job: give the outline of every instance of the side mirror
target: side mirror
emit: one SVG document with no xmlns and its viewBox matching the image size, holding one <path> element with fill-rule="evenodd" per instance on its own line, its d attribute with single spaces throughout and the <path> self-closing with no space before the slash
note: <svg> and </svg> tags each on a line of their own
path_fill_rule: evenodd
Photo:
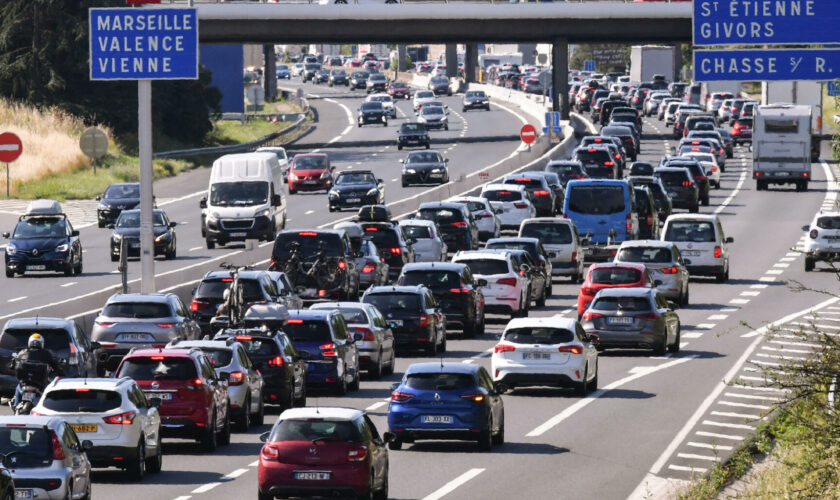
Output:
<svg viewBox="0 0 840 500">
<path fill-rule="evenodd" d="M 334 172 L 336 169 L 337 168 L 333 165 L 331 166 L 330 167 L 330 172 Z"/>
<path fill-rule="evenodd" d="M 500 382 L 494 382 L 493 386 L 495 391 L 500 394 L 503 394 L 508 391 L 509 387 L 507 384 Z"/>
<path fill-rule="evenodd" d="M 206 197 L 202 197 L 199 201 L 199 204 L 200 208 L 205 209 L 207 208 L 207 199 Z"/>
<path fill-rule="evenodd" d="M 480 278 L 476 280 L 476 286 L 480 287 L 484 287 L 488 286 L 488 282 L 486 279 Z"/>
<path fill-rule="evenodd" d="M 224 381 L 229 381 L 230 379 L 230 373 L 228 372 L 220 372 L 218 375 L 218 379 Z"/>
<path fill-rule="evenodd" d="M 264 443 L 267 441 L 270 435 L 270 431 L 262 433 L 259 437 L 259 440 Z"/>
<path fill-rule="evenodd" d="M 449 160 L 451 159 L 448 158 L 444 159 L 445 164 L 446 163 L 448 163 L 451 161 Z"/>
<path fill-rule="evenodd" d="M 101 197 L 102 196 L 99 195 L 95 196 L 95 201 L 101 201 Z"/>
<path fill-rule="evenodd" d="M 383 435 L 383 439 L 385 443 L 390 443 L 395 441 L 396 439 L 396 434 L 395 434 L 391 432 L 385 432 Z"/>
<path fill-rule="evenodd" d="M 281 206 L 282 204 L 282 196 L 278 194 L 274 194 L 272 198 L 272 206 L 277 207 Z"/>
<path fill-rule="evenodd" d="M 78 237 L 80 233 L 79 232 L 78 230 L 74 230 L 71 232 L 71 236 L 74 237 Z"/>
<path fill-rule="evenodd" d="M 802 231 L 808 231 L 810 227 L 809 225 L 803 225 L 801 228 Z M 4 233 L 4 236 L 8 234 L 9 233 Z"/>
<path fill-rule="evenodd" d="M 178 223 L 174 221 L 170 221 L 169 223 L 169 227 L 172 228 L 176 227 L 178 224 Z"/>
<path fill-rule="evenodd" d="M 527 264 L 523 264 L 520 266 L 520 270 L 527 273 L 531 271 L 531 266 Z"/>
<path fill-rule="evenodd" d="M 734 243 L 734 237 L 728 237 L 726 238 L 725 238 L 724 242 L 728 244 L 730 243 Z"/>
<path fill-rule="evenodd" d="M 158 397 L 153 397 L 149 399 L 149 403 L 151 407 L 155 408 L 159 408 L 162 404 L 162 399 Z"/>
<path fill-rule="evenodd" d="M 684 259 L 683 261 L 685 265 L 691 265 L 691 263 L 692 263 L 690 259 Z"/>
<path fill-rule="evenodd" d="M 392 391 L 396 391 L 400 386 L 401 384 L 400 382 L 396 382 L 391 385 L 391 389 Z"/>
<path fill-rule="evenodd" d="M 377 185 L 381 185 L 384 184 L 384 180 L 381 179 L 377 179 Z"/>
<path fill-rule="evenodd" d="M 115 228 L 115 224 L 113 223 L 107 223 L 105 227 L 109 229 L 113 229 Z"/>
<path fill-rule="evenodd" d="M 4 232 L 3 235 L 4 238 L 9 239 L 10 237 L 10 233 L 8 232 Z"/>
<path fill-rule="evenodd" d="M 89 440 L 83 440 L 81 443 L 81 447 L 83 451 L 87 451 L 93 448 L 93 443 Z"/>
<path fill-rule="evenodd" d="M 402 158 L 398 161 L 401 163 L 405 163 L 405 159 Z"/>
<path fill-rule="evenodd" d="M 355 333 L 353 336 L 353 340 L 354 342 L 358 342 L 362 341 L 364 337 L 362 333 Z"/>
<path fill-rule="evenodd" d="M 672 301 L 667 301 L 667 302 L 669 309 L 675 309 L 677 308 L 677 304 Z"/>
<path fill-rule="evenodd" d="M 90 349 L 92 350 L 96 350 L 101 348 L 102 347 L 100 343 L 97 341 L 91 341 L 90 344 Z"/>
<path fill-rule="evenodd" d="M 654 280 L 653 285 L 655 286 L 653 287 L 658 287 L 662 285 L 663 283 L 663 281 L 661 280 Z"/>
</svg>

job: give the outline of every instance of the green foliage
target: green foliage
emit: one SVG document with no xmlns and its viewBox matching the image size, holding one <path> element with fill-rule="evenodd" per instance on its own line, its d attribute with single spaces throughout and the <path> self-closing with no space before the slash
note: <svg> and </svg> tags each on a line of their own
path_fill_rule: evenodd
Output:
<svg viewBox="0 0 840 500">
<path fill-rule="evenodd" d="M 584 70 L 584 61 L 594 59 L 593 52 L 596 49 L 623 49 L 625 52 L 625 63 L 629 63 L 630 59 L 630 47 L 626 45 L 606 44 L 579 44 L 569 62 L 569 68 Z M 616 66 L 602 67 L 600 65 L 596 68 L 600 72 L 617 69 L 621 65 Z"/>
</svg>

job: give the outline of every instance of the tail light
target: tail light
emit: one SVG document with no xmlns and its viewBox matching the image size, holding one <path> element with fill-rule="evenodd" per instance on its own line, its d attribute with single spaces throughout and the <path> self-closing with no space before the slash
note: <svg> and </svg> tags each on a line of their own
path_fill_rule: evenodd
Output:
<svg viewBox="0 0 840 500">
<path fill-rule="evenodd" d="M 229 385 L 234 386 L 238 386 L 244 384 L 244 373 L 240 371 L 235 371 L 230 373 Z"/>
<path fill-rule="evenodd" d="M 391 393 L 391 401 L 404 402 L 416 396 L 413 394 L 396 391 Z"/>
<path fill-rule="evenodd" d="M 613 166 L 614 164 L 614 162 L 612 161 L 605 161 L 604 164 L 606 166 Z"/>
<path fill-rule="evenodd" d="M 367 262 L 362 269 L 362 273 L 370 273 L 374 271 L 376 267 L 375 263 Z"/>
<path fill-rule="evenodd" d="M 459 222 L 455 222 L 451 223 L 452 226 L 461 228 L 466 227 L 467 227 L 467 223 L 463 221 L 457 221 Z"/>
<path fill-rule="evenodd" d="M 331 343 L 326 343 L 328 344 L 323 344 L 318 347 L 321 351 L 322 356 L 327 357 L 336 357 L 337 355 L 335 348 L 336 348 L 335 344 Z"/>
<path fill-rule="evenodd" d="M 675 266 L 673 266 L 669 268 L 664 268 L 660 270 L 663 274 L 675 274 L 678 272 L 678 268 Z"/>
<path fill-rule="evenodd" d="M 277 460 L 279 456 L 279 451 L 276 446 L 270 445 L 265 445 L 261 451 L 261 455 L 263 459 L 268 460 Z"/>
<path fill-rule="evenodd" d="M 515 286 L 517 281 L 516 278 L 510 277 L 506 278 L 502 278 L 496 281 L 497 285 L 498 284 L 510 286 Z"/>
<path fill-rule="evenodd" d="M 817 239 L 819 234 L 818 230 L 814 229 L 810 231 L 809 235 L 811 239 Z"/>
<path fill-rule="evenodd" d="M 103 421 L 108 424 L 128 425 L 132 425 L 134 419 L 136 415 L 136 412 L 131 411 L 103 418 Z"/>
<path fill-rule="evenodd" d="M 573 354 L 582 354 L 583 350 L 582 346 L 574 345 L 570 346 L 560 346 L 558 349 L 559 352 L 565 352 Z"/>
<path fill-rule="evenodd" d="M 581 287 L 580 289 L 580 293 L 584 295 L 593 296 L 596 292 L 589 287 Z"/>
<path fill-rule="evenodd" d="M 161 323 L 156 325 L 159 327 L 162 328 L 171 328 L 175 326 L 175 324 L 173 323 Z"/>
<path fill-rule="evenodd" d="M 716 258 L 720 258 L 722 255 L 722 250 L 720 246 L 715 246 L 714 251 L 714 257 Z"/>
<path fill-rule="evenodd" d="M 471 394 L 466 394 L 459 396 L 463 399 L 469 400 L 473 402 L 483 402 L 485 399 L 485 395 L 480 393 L 469 393 Z"/>
<path fill-rule="evenodd" d="M 585 312 L 582 318 L 582 319 L 586 321 L 591 320 L 602 318 L 604 317 L 602 314 L 590 312 Z"/>
<path fill-rule="evenodd" d="M 430 318 L 428 314 L 422 313 L 420 316 L 419 321 L 419 325 L 420 327 L 424 327 L 428 326 L 430 322 Z"/>
<path fill-rule="evenodd" d="M 533 194 L 537 196 L 545 196 L 549 195 L 549 192 L 545 190 L 538 190 L 533 193 Z"/>
<path fill-rule="evenodd" d="M 614 155 L 615 159 L 620 159 L 620 154 L 616 154 Z"/>
<path fill-rule="evenodd" d="M 577 252 L 572 252 L 571 258 L 572 262 L 576 261 L 577 259 Z"/>
<path fill-rule="evenodd" d="M 63 460 L 66 458 L 63 449 L 62 445 L 55 432 L 56 431 L 51 431 L 51 437 L 53 456 L 53 460 Z"/>
<path fill-rule="evenodd" d="M 701 175 L 696 177 L 696 179 L 700 181 L 705 181 L 707 179 L 706 176 Z"/>
<path fill-rule="evenodd" d="M 346 268 L 346 262 L 342 259 L 343 260 L 339 260 L 337 264 L 337 267 L 342 270 Z"/>
<path fill-rule="evenodd" d="M 324 289 L 319 289 L 318 292 L 318 296 L 321 297 L 325 297 L 326 295 L 326 290 Z"/>
<path fill-rule="evenodd" d="M 210 304 L 207 302 L 195 299 L 191 302 L 190 306 L 190 310 L 194 312 L 197 311 L 209 308 Z"/>
<path fill-rule="evenodd" d="M 506 344 L 499 344 L 494 347 L 494 353 L 498 353 L 511 352 L 515 351 L 515 346 Z"/>
<path fill-rule="evenodd" d="M 374 341 L 375 339 L 374 335 L 372 330 L 368 328 L 358 327 L 353 327 L 352 330 L 355 333 L 361 333 L 363 336 L 363 341 Z"/>
<path fill-rule="evenodd" d="M 521 203 L 517 202 L 518 203 L 514 203 L 514 207 L 518 209 L 524 209 L 528 207 L 529 206 L 525 203 Z"/>
<path fill-rule="evenodd" d="M 195 379 L 187 382 L 186 387 L 187 389 L 191 389 L 195 390 L 199 389 L 204 385 L 203 382 L 199 377 Z"/>
<path fill-rule="evenodd" d="M 454 293 L 458 294 L 463 293 L 469 293 L 469 289 L 463 288 L 453 288 L 449 290 L 451 292 L 449 293 Z"/>
<path fill-rule="evenodd" d="M 653 217 L 652 215 L 648 215 L 646 221 L 647 219 L 647 224 L 648 226 L 652 226 L 653 224 Z"/>
<path fill-rule="evenodd" d="M 347 455 L 347 462 L 357 462 L 364 461 L 367 456 L 367 448 L 364 446 L 353 446 L 348 450 Z"/>
<path fill-rule="evenodd" d="M 687 180 L 682 182 L 682 186 L 689 187 L 693 185 L 693 181 Z"/>
<path fill-rule="evenodd" d="M 96 324 L 99 326 L 107 328 L 112 326 L 117 323 L 111 322 L 97 322 Z"/>
<path fill-rule="evenodd" d="M 395 255 L 400 255 L 402 252 L 401 248 L 397 247 L 394 247 L 390 249 L 390 252 Z"/>
<path fill-rule="evenodd" d="M 283 357 L 279 355 L 269 360 L 268 363 L 271 366 L 282 366 L 284 365 L 284 361 Z"/>
<path fill-rule="evenodd" d="M 635 318 L 645 320 L 657 320 L 659 317 L 659 315 L 655 313 L 642 313 L 644 314 L 639 314 L 635 315 Z"/>
</svg>

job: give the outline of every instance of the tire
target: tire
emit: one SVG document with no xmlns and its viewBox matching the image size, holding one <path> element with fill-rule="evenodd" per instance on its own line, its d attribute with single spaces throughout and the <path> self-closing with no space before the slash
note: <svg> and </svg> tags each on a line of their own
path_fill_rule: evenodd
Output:
<svg viewBox="0 0 840 500">
<path fill-rule="evenodd" d="M 206 246 L 208 250 L 211 250 L 215 248 L 215 241 L 208 238 L 204 241 L 206 241 Z"/>
<path fill-rule="evenodd" d="M 661 344 L 654 346 L 653 350 L 653 354 L 656 356 L 664 356 L 666 352 L 667 348 L 666 344 L 668 340 L 664 340 Z"/>
<path fill-rule="evenodd" d="M 348 385 L 346 379 L 346 372 L 341 378 L 341 379 L 336 385 L 336 393 L 341 396 L 346 395 L 348 391 Z"/>
<path fill-rule="evenodd" d="M 574 390 L 575 388 L 575 395 L 579 397 L 585 397 L 588 393 L 588 380 L 587 382 L 588 374 L 588 364 L 584 371 L 584 375 L 582 381 L 576 384 Z"/>
<path fill-rule="evenodd" d="M 369 374 L 372 378 L 376 379 L 380 379 L 382 377 L 384 369 L 383 368 L 383 357 L 384 353 L 380 349 L 377 363 L 375 367 L 369 370 Z"/>
<path fill-rule="evenodd" d="M 218 439 L 218 443 L 222 445 L 229 445 L 230 443 L 231 432 L 230 413 L 230 407 L 228 401 L 228 412 L 225 421 L 224 426 Z"/>
<path fill-rule="evenodd" d="M 595 375 L 591 381 L 589 383 L 589 391 L 590 393 L 596 391 L 598 388 L 598 366 L 596 361 L 596 371 Z"/>
<path fill-rule="evenodd" d="M 436 349 L 436 351 L 442 354 L 446 352 L 447 344 L 446 334 L 444 332 L 444 336 L 443 339 L 441 343 Z"/>
<path fill-rule="evenodd" d="M 384 373 L 388 375 L 390 375 L 394 373 L 395 369 L 395 352 L 393 348 L 392 347 L 391 354 L 391 358 L 389 363 Z"/>
<path fill-rule="evenodd" d="M 493 444 L 497 446 L 504 444 L 505 440 L 504 414 L 502 414 L 502 422 L 500 426 L 499 430 L 495 436 L 493 436 Z"/>
<path fill-rule="evenodd" d="M 689 212 L 692 213 L 698 213 L 699 211 L 699 205 L 693 205 L 693 206 L 689 208 Z"/>
<path fill-rule="evenodd" d="M 487 430 L 479 433 L 478 441 L 478 445 L 479 451 L 487 452 L 492 451 L 492 449 L 494 442 L 492 434 L 492 419 L 488 420 Z"/>
<path fill-rule="evenodd" d="M 68 265 L 68 266 L 63 272 L 65 276 L 73 276 L 75 272 L 75 268 L 72 263 Z"/>
<path fill-rule="evenodd" d="M 146 459 L 146 471 L 149 473 L 159 473 L 162 469 L 163 458 L 163 454 L 162 447 L 160 439 L 161 433 L 160 429 L 158 429 L 158 443 L 157 450 L 155 455 Z"/>
<path fill-rule="evenodd" d="M 144 441 L 142 439 L 138 442 L 137 455 L 128 466 L 127 471 L 129 478 L 133 481 L 141 481 L 145 476 L 146 468 L 145 445 Z"/>
<path fill-rule="evenodd" d="M 680 304 L 681 307 L 685 307 L 689 305 L 690 290 L 686 289 L 685 294 Z"/>
<path fill-rule="evenodd" d="M 236 428 L 238 432 L 242 432 L 244 433 L 249 431 L 251 424 L 251 415 L 250 411 L 251 403 L 250 396 L 247 396 L 245 402 L 243 406 L 243 411 L 241 417 L 237 420 L 236 424 Z"/>
<path fill-rule="evenodd" d="M 383 486 L 377 491 L 373 495 L 374 500 L 387 500 L 389 496 L 388 468 L 386 468 L 384 477 L 383 482 Z"/>
<path fill-rule="evenodd" d="M 426 143 L 425 145 L 425 149 L 428 149 L 426 150 L 430 149 L 430 143 Z"/>
<path fill-rule="evenodd" d="M 100 220 L 99 222 L 98 220 L 98 228 L 100 228 L 100 229 L 105 227 L 105 222 Z"/>
<path fill-rule="evenodd" d="M 274 495 L 264 493 L 258 490 L 258 500 L 273 500 L 275 499 Z"/>
<path fill-rule="evenodd" d="M 520 309 L 518 313 L 518 317 L 528 317 L 528 313 L 530 308 L 531 296 L 530 289 L 526 294 L 524 302 Z"/>
<path fill-rule="evenodd" d="M 705 206 L 709 206 L 709 203 L 710 201 L 708 196 L 707 196 L 702 199 L 702 205 Z"/>
<path fill-rule="evenodd" d="M 77 276 L 82 274 L 83 272 L 83 260 L 80 254 L 78 263 L 74 270 L 74 272 Z"/>
<path fill-rule="evenodd" d="M 445 126 L 444 124 L 444 130 L 448 131 L 449 129 L 449 127 L 447 123 Z"/>
<path fill-rule="evenodd" d="M 301 389 L 302 393 L 300 397 L 295 400 L 295 405 L 299 407 L 305 407 L 307 402 L 306 388 L 305 384 L 304 384 Z"/>
<path fill-rule="evenodd" d="M 806 257 L 804 263 L 804 271 L 807 272 L 813 271 L 815 267 L 815 260 L 811 258 Z"/>
<path fill-rule="evenodd" d="M 721 187 L 720 182 L 717 182 L 714 187 L 716 189 L 720 189 Z"/>
<path fill-rule="evenodd" d="M 432 357 L 436 354 L 437 350 L 437 346 L 435 341 L 432 342 L 425 346 L 424 350 L 424 354 L 428 357 Z"/>
<path fill-rule="evenodd" d="M 119 261 L 119 257 L 118 255 L 110 254 L 110 258 L 111 262 L 117 262 Z M 7 272 L 8 274 L 8 271 Z"/>
<path fill-rule="evenodd" d="M 261 394 L 259 402 L 259 408 L 256 414 L 251 414 L 250 418 L 252 426 L 262 426 L 264 423 L 264 411 L 265 413 L 264 402 Z"/>
<path fill-rule="evenodd" d="M 546 298 L 550 298 L 553 294 L 553 277 L 549 277 L 548 284 L 548 285 L 546 289 Z"/>
<path fill-rule="evenodd" d="M 289 194 L 292 195 L 297 193 L 297 190 L 291 189 L 290 187 L 289 192 Z"/>
<path fill-rule="evenodd" d="M 547 298 L 546 296 L 548 292 L 545 288 L 544 291 L 541 297 L 535 301 L 535 305 L 538 307 L 545 307 Z"/>
<path fill-rule="evenodd" d="M 402 449 L 402 444 L 403 444 L 402 440 L 398 437 L 395 437 L 392 441 L 388 443 L 388 449 L 397 451 Z"/>
<path fill-rule="evenodd" d="M 398 144 L 398 150 L 402 150 L 403 148 L 402 144 Z"/>
<path fill-rule="evenodd" d="M 681 337 L 681 333 L 679 325 L 678 327 L 674 343 L 667 348 L 668 352 L 673 353 L 678 353 L 680 349 Z"/>
<path fill-rule="evenodd" d="M 348 389 L 351 391 L 358 391 L 360 388 L 360 372 L 357 367 L 353 381 L 348 385 Z"/>
<path fill-rule="evenodd" d="M 717 283 L 724 283 L 729 280 L 727 279 L 729 278 L 728 274 L 728 269 L 721 269 L 722 272 L 715 277 Z"/>
<path fill-rule="evenodd" d="M 7 268 L 5 271 L 5 274 L 7 278 L 13 278 L 15 274 L 14 271 L 12 271 Z"/>
<path fill-rule="evenodd" d="M 214 452 L 218 447 L 216 428 L 216 415 L 214 409 L 212 416 L 210 428 L 205 429 L 200 439 L 200 444 L 204 451 L 209 452 Z"/>
</svg>

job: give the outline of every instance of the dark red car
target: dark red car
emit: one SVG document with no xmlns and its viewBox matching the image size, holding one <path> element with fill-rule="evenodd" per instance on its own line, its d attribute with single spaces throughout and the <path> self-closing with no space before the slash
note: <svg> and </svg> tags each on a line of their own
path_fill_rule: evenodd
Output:
<svg viewBox="0 0 840 500">
<path fill-rule="evenodd" d="M 744 117 L 736 120 L 733 125 L 731 134 L 735 144 L 752 142 L 753 122 L 753 117 Z"/>
<path fill-rule="evenodd" d="M 632 264 L 628 263 L 618 264 L 609 262 L 594 264 L 590 266 L 579 292 L 577 306 L 578 319 L 580 319 L 598 292 L 604 288 L 625 287 L 642 287 L 649 288 L 654 286 L 653 280 L 643 264 Z"/>
<path fill-rule="evenodd" d="M 230 418 L 228 388 L 229 374 L 225 373 L 217 376 L 214 368 L 201 351 L 185 349 L 141 349 L 129 353 L 122 360 L 115 373 L 115 378 L 126 377 L 134 379 L 149 399 L 154 397 L 161 398 L 160 412 L 163 436 L 196 439 L 206 451 L 214 451 L 218 444 L 228 445 L 230 441 Z"/>
<path fill-rule="evenodd" d="M 268 500 L 277 497 L 309 497 L 313 496 L 387 499 L 389 462 L 387 444 L 394 436 L 390 433 L 380 436 L 374 424 L 363 411 L 353 409 L 321 407 L 287 409 L 279 417 L 271 430 L 260 437 L 264 444 L 260 453 L 258 469 L 258 500 Z"/>
<path fill-rule="evenodd" d="M 407 84 L 400 82 L 391 82 L 387 88 L 387 93 L 394 98 L 399 98 L 410 99 L 410 90 Z"/>
<path fill-rule="evenodd" d="M 309 153 L 307 154 L 299 154 L 294 157 L 290 167 L 288 179 L 289 194 L 294 194 L 298 191 L 309 191 L 328 190 L 332 187 L 333 181 L 332 175 L 335 167 L 331 166 L 329 156 L 323 153 Z"/>
</svg>

